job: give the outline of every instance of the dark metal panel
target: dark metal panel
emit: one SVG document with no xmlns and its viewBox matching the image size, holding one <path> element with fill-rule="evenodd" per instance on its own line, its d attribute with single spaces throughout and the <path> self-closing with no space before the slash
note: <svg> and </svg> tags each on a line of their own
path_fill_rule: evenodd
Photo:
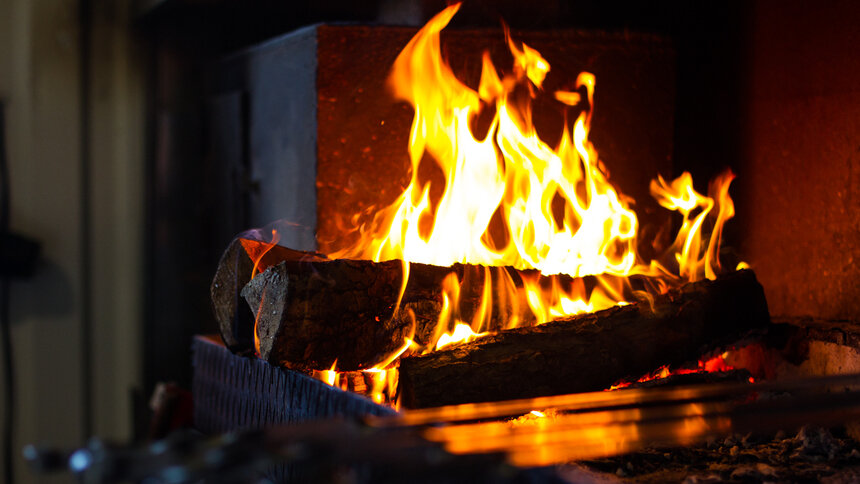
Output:
<svg viewBox="0 0 860 484">
<path fill-rule="evenodd" d="M 368 398 L 336 388 L 298 372 L 273 366 L 263 360 L 235 355 L 219 342 L 207 337 L 198 336 L 193 339 L 192 349 L 194 371 L 193 390 L 195 428 L 207 433 L 221 433 L 243 428 L 261 428 L 278 424 L 286 424 L 337 416 L 359 418 L 371 415 L 393 415 L 397 412 L 391 408 L 376 404 Z"/>
<path fill-rule="evenodd" d="M 211 208 L 214 216 L 222 222 L 213 227 L 214 235 L 219 242 L 229 241 L 240 231 L 249 226 L 248 213 L 249 191 L 253 189 L 249 173 L 246 156 L 247 146 L 247 104 L 245 92 L 238 90 L 217 95 L 208 100 L 206 117 L 207 127 L 207 156 L 211 183 L 203 188 L 207 191 L 206 199 L 212 201 Z"/>
<path fill-rule="evenodd" d="M 316 250 L 314 227 L 317 215 L 316 206 L 316 161 L 317 127 L 315 86 L 317 66 L 316 47 L 316 29 L 312 27 L 297 31 L 277 42 L 269 42 L 254 50 L 248 59 L 247 82 L 249 97 L 249 150 L 251 177 L 258 188 L 251 198 L 251 225 L 259 227 L 277 220 L 284 220 L 280 244 L 299 250 Z"/>
</svg>

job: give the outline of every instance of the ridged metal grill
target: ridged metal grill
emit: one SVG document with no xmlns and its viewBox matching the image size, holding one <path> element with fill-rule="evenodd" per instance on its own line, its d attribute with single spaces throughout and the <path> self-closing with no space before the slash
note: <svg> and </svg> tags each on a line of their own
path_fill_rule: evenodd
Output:
<svg viewBox="0 0 860 484">
<path fill-rule="evenodd" d="M 227 432 L 239 429 L 252 429 L 336 416 L 353 417 L 392 415 L 396 413 L 393 409 L 379 405 L 362 396 L 344 391 L 297 372 L 273 366 L 263 360 L 234 355 L 215 338 L 197 336 L 192 343 L 194 373 L 192 386 L 195 428 L 209 434 Z"/>
</svg>

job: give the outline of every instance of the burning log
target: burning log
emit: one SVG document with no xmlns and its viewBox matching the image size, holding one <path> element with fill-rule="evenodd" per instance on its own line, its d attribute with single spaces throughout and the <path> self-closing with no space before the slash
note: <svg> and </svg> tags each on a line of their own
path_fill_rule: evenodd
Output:
<svg viewBox="0 0 860 484">
<path fill-rule="evenodd" d="M 241 296 L 240 292 L 251 279 L 256 263 L 258 271 L 284 260 L 324 260 L 321 256 L 312 253 L 295 251 L 284 247 L 240 236 L 233 240 L 222 256 L 210 287 L 210 291 L 213 308 L 223 341 L 229 349 L 235 353 L 254 351 L 254 315 L 248 308 Z"/>
<path fill-rule="evenodd" d="M 328 369 L 335 365 L 340 370 L 355 370 L 370 367 L 404 345 L 405 338 L 427 341 L 442 307 L 442 281 L 450 272 L 463 273 L 463 266 L 441 267 L 418 264 L 410 264 L 409 283 L 404 294 L 400 310 L 394 313 L 403 280 L 403 267 L 400 261 L 375 262 L 362 260 L 286 260 L 270 268 L 253 279 L 242 292 L 257 317 L 257 333 L 260 357 L 272 363 L 292 368 Z"/>
<path fill-rule="evenodd" d="M 466 315 L 473 314 L 480 304 L 481 284 L 471 282 L 482 277 L 486 268 L 468 265 L 441 267 L 411 263 L 409 282 L 398 312 L 394 312 L 402 282 L 403 268 L 400 261 L 377 262 L 366 261 L 331 260 L 317 253 L 292 250 L 269 242 L 252 239 L 250 234 L 243 234 L 232 241 L 222 256 L 210 288 L 214 312 L 224 344 L 235 353 L 255 352 L 255 327 L 259 328 L 260 356 L 268 361 L 288 367 L 319 370 L 328 369 L 338 360 L 338 369 L 351 370 L 366 368 L 403 345 L 405 336 L 427 345 L 436 326 L 442 307 L 443 279 L 453 273 L 465 288 L 461 294 L 459 310 Z M 497 309 L 496 320 L 501 322 L 509 315 Z"/>
<path fill-rule="evenodd" d="M 400 363 L 400 388 L 403 405 L 408 408 L 422 408 L 471 402 L 493 401 L 600 390 L 625 377 L 639 375 L 666 364 L 675 365 L 698 358 L 702 346 L 731 342 L 729 338 L 769 323 L 769 315 L 763 290 L 751 270 L 742 270 L 712 281 L 706 280 L 686 285 L 654 299 L 552 322 L 540 326 L 507 330 L 461 345 L 424 355 L 403 358 Z"/>
<path fill-rule="evenodd" d="M 534 316 L 527 309 L 521 274 L 535 276 L 538 284 L 549 281 L 534 271 L 516 271 L 510 268 L 455 264 L 449 268 L 410 262 L 408 282 L 399 305 L 397 299 L 402 286 L 404 269 L 401 261 L 334 260 L 302 257 L 288 260 L 271 267 L 251 280 L 241 292 L 256 317 L 256 333 L 259 343 L 259 356 L 271 363 L 295 369 L 325 370 L 336 366 L 337 370 L 348 371 L 369 368 L 404 347 L 406 337 L 424 347 L 431 343 L 444 306 L 445 279 L 455 274 L 458 286 L 458 306 L 450 311 L 467 321 L 482 309 L 482 292 L 505 283 L 517 293 L 507 296 L 518 298 L 516 304 L 499 297 L 493 298 L 485 318 L 491 328 L 500 328 L 514 317 L 524 324 L 534 323 Z M 572 281 L 568 276 L 555 276 L 563 284 Z"/>
</svg>

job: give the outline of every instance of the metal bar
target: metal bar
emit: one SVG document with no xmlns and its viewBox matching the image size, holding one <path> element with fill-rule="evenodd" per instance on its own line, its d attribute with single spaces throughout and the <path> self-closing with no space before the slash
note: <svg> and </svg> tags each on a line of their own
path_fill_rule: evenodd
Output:
<svg viewBox="0 0 860 484">
<path fill-rule="evenodd" d="M 860 387 L 860 374 L 850 374 L 773 382 L 745 383 L 721 383 L 670 388 L 648 388 L 584 393 L 495 402 L 464 404 L 401 412 L 397 417 L 372 418 L 367 421 L 373 426 L 405 425 L 412 426 L 509 417 L 523 415 L 533 410 L 554 409 L 562 411 L 591 411 L 627 407 L 637 407 L 673 403 L 703 401 L 743 396 L 756 392 L 784 392 L 799 391 L 824 387 L 853 386 Z"/>
<path fill-rule="evenodd" d="M 733 432 L 770 431 L 797 427 L 810 423 L 825 425 L 840 424 L 860 418 L 860 390 L 827 393 L 835 387 L 859 384 L 858 374 L 754 385 L 748 385 L 744 392 L 735 385 L 709 385 L 697 393 L 706 399 L 701 401 L 674 401 L 655 397 L 675 395 L 686 398 L 688 393 L 651 389 L 639 396 L 649 404 L 632 408 L 626 406 L 629 398 L 617 398 L 625 405 L 606 409 L 584 409 L 581 405 L 572 413 L 521 421 L 499 421 L 458 424 L 429 427 L 422 431 L 425 438 L 443 445 L 446 451 L 456 454 L 504 452 L 512 465 L 529 467 L 556 464 L 569 461 L 623 454 L 647 447 L 687 445 L 702 441 L 711 436 L 725 435 Z M 753 399 L 764 391 L 793 393 L 790 397 L 761 400 Z M 585 398 L 574 403 L 598 400 Z M 560 399 L 567 404 L 576 399 Z M 718 395 L 726 400 L 713 400 Z"/>
<path fill-rule="evenodd" d="M 688 388 L 628 390 L 463 406 L 415 412 L 421 418 L 388 417 L 375 419 L 368 425 L 351 420 L 322 420 L 222 436 L 214 439 L 201 436 L 173 438 L 146 447 L 108 447 L 97 443 L 71 454 L 28 448 L 28 459 L 45 470 L 56 469 L 57 461 L 52 455 L 71 455 L 68 466 L 86 482 L 110 482 L 170 477 L 173 482 L 194 482 L 204 479 L 233 478 L 275 463 L 289 463 L 310 473 L 318 481 L 349 465 L 369 471 L 375 482 L 413 482 L 417 477 L 469 483 L 478 477 L 499 476 L 491 482 L 511 482 L 533 468 L 636 451 L 648 447 L 668 447 L 694 444 L 708 438 L 739 432 L 788 430 L 805 424 L 833 425 L 860 420 L 860 374 L 750 385 L 716 384 Z M 546 406 L 555 408 L 558 416 L 510 421 L 475 421 L 477 416 L 496 415 L 499 419 Z M 429 422 L 430 415 L 439 415 L 446 418 Z"/>
</svg>

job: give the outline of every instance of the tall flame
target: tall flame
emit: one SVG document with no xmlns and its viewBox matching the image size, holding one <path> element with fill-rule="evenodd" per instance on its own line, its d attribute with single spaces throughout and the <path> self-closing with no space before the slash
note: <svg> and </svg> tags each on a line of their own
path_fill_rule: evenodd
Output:
<svg viewBox="0 0 860 484">
<path fill-rule="evenodd" d="M 505 35 L 514 67 L 501 78 L 486 51 L 477 91 L 458 80 L 441 55 L 440 34 L 460 7 L 457 3 L 439 13 L 408 43 L 395 62 L 388 81 L 394 96 L 411 104 L 415 112 L 409 138 L 408 153 L 411 164 L 411 182 L 394 203 L 376 213 L 372 221 L 357 228 L 361 235 L 358 243 L 330 256 L 380 260 L 401 259 L 407 275 L 409 261 L 445 266 L 462 263 L 512 267 L 523 272 L 518 281 L 485 271 L 483 298 L 477 313 L 464 322 L 458 313 L 459 282 L 454 275 L 443 283 L 444 307 L 428 350 L 448 344 L 458 336 L 469 339 L 496 328 L 489 325 L 500 300 L 509 318 L 502 327 L 542 323 L 562 316 L 606 308 L 633 296 L 627 277 L 634 275 L 653 277 L 652 289 L 659 290 L 703 278 L 715 278 L 719 269 L 718 254 L 722 224 L 735 213 L 727 190 L 734 175 L 726 173 L 713 182 L 710 198 L 695 192 L 688 172 L 669 182 L 660 177 L 651 183 L 651 192 L 663 207 L 679 212 L 684 219 L 674 243 L 660 259 L 646 262 L 636 252 L 639 223 L 630 198 L 619 194 L 608 180 L 608 175 L 589 136 L 594 107 L 595 75 L 583 71 L 577 78 L 574 90 L 552 92 L 554 98 L 576 114 L 572 125 L 566 122 L 557 147 L 548 146 L 538 135 L 532 120 L 531 103 L 541 92 L 551 64 L 536 50 Z M 431 196 L 431 183 L 419 177 L 421 163 L 435 163 L 444 175 L 445 185 L 440 197 Z M 478 116 L 488 111 L 493 115 L 485 136 L 479 137 L 472 131 Z M 579 279 L 567 284 L 547 276 L 563 274 L 575 278 L 594 276 L 588 286 Z M 706 226 L 712 230 L 709 239 L 703 230 Z"/>
</svg>

